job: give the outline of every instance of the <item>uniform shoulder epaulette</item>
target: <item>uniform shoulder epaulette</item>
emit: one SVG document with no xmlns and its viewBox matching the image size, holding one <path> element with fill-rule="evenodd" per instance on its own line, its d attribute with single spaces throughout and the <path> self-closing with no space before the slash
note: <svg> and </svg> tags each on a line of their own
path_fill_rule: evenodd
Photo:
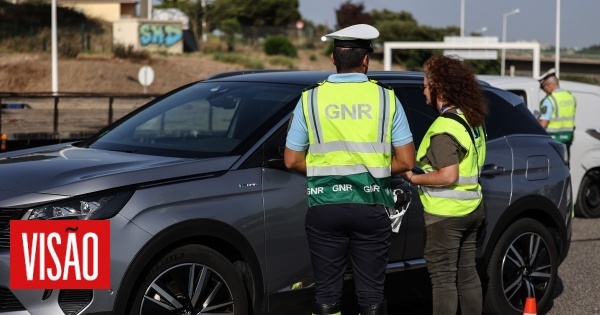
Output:
<svg viewBox="0 0 600 315">
<path fill-rule="evenodd" d="M 313 89 L 323 84 L 326 81 L 321 81 L 316 83 L 315 83 L 303 89 L 303 92 L 305 92 L 309 90 Z"/>
<path fill-rule="evenodd" d="M 372 80 L 371 78 L 370 82 L 374 83 L 386 89 L 390 90 L 394 89 L 392 87 L 388 85 L 375 80 Z"/>
</svg>

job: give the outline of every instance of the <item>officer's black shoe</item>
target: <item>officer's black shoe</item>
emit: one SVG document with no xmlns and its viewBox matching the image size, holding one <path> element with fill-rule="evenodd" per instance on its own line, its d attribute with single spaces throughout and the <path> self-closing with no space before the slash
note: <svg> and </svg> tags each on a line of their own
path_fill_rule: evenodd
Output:
<svg viewBox="0 0 600 315">
<path fill-rule="evenodd" d="M 360 315 L 387 315 L 387 312 L 386 301 L 383 302 L 375 305 L 361 306 L 360 307 Z"/>
<path fill-rule="evenodd" d="M 314 303 L 313 306 L 313 310 L 312 314 L 315 315 L 328 315 L 341 314 L 340 311 L 340 304 L 322 304 Z"/>
</svg>

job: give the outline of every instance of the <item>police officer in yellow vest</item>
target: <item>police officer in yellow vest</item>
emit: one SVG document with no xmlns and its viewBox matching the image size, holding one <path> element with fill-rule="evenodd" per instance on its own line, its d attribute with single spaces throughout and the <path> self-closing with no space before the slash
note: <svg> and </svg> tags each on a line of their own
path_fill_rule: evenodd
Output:
<svg viewBox="0 0 600 315">
<path fill-rule="evenodd" d="M 394 203 L 390 182 L 392 174 L 404 172 L 413 167 L 415 153 L 411 134 L 403 108 L 392 89 L 369 79 L 366 75 L 369 63 L 368 53 L 372 52 L 371 40 L 378 37 L 379 33 L 373 26 L 358 24 L 343 29 L 325 36 L 334 40 L 334 48 L 331 58 L 338 72 L 305 90 L 294 112 L 287 138 L 284 158 L 287 168 L 307 174 L 308 209 L 305 223 L 316 286 L 316 293 L 313 314 L 340 314 L 343 281 L 348 253 L 351 258 L 359 307 L 361 315 L 375 315 L 386 314 L 386 304 L 383 293 L 386 268 L 391 237 L 391 222 L 384 207 L 392 207 Z"/>
<path fill-rule="evenodd" d="M 559 81 L 556 75 L 556 70 L 553 68 L 539 77 L 540 87 L 548 95 L 540 102 L 540 115 L 537 120 L 555 140 L 559 142 L 564 143 L 567 147 L 568 156 L 570 157 L 570 147 L 574 138 L 575 120 L 576 101 L 573 95 L 569 92 L 560 88 Z"/>
<path fill-rule="evenodd" d="M 456 314 L 459 303 L 462 315 L 480 315 L 482 311 L 482 290 L 475 263 L 477 232 L 484 218 L 481 186 L 478 181 L 480 168 L 484 165 L 486 153 L 485 132 L 483 128 L 484 119 L 487 114 L 487 104 L 472 69 L 461 59 L 441 55 L 430 58 L 425 64 L 425 73 L 423 88 L 427 104 L 434 107 L 440 114 L 427 131 L 417 151 L 417 164 L 424 170 L 423 174 L 408 172 L 402 176 L 414 185 L 420 185 L 419 195 L 425 211 L 424 216 L 426 239 L 424 255 L 432 284 L 433 299 L 432 304 L 433 314 Z"/>
</svg>

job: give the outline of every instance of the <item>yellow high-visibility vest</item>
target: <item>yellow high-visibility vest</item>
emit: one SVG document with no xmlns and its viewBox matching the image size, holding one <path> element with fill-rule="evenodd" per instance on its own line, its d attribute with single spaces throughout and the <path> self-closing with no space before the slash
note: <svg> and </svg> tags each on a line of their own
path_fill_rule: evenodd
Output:
<svg viewBox="0 0 600 315">
<path fill-rule="evenodd" d="M 431 138 L 436 135 L 446 133 L 454 137 L 467 153 L 459 165 L 459 178 L 455 184 L 444 186 L 420 186 L 419 195 L 425 211 L 432 214 L 443 216 L 463 216 L 475 210 L 479 205 L 482 199 L 481 186 L 478 181 L 480 169 L 485 161 L 486 147 L 484 130 L 482 126 L 468 130 L 460 123 L 452 119 L 441 116 L 435 120 L 426 133 L 417 152 L 417 163 L 426 173 L 433 170 L 432 165 L 421 162 L 425 156 L 430 145 Z M 475 141 L 470 138 L 468 132 L 472 132 Z M 462 119 L 466 120 L 463 114 L 458 114 Z"/>
<path fill-rule="evenodd" d="M 303 92 L 302 97 L 303 112 L 307 123 L 309 143 L 306 159 L 308 190 L 307 188 L 309 206 L 324 204 L 353 203 L 368 204 L 380 204 L 390 207 L 394 204 L 390 183 L 392 150 L 391 141 L 391 129 L 396 107 L 393 89 L 382 86 L 374 81 L 335 83 L 325 81 Z"/>
<path fill-rule="evenodd" d="M 575 99 L 571 93 L 562 89 L 561 91 L 556 91 L 550 94 L 546 97 L 550 102 L 552 106 L 552 115 L 546 128 L 546 131 L 557 141 L 563 143 L 569 143 L 573 141 L 573 131 L 574 133 L 576 103 Z"/>
</svg>

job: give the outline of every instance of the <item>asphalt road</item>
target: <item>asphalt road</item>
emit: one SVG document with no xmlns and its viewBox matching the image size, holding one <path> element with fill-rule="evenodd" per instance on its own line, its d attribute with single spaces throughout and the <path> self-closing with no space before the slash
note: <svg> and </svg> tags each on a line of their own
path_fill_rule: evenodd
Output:
<svg viewBox="0 0 600 315">
<path fill-rule="evenodd" d="M 600 291 L 597 283 L 600 279 L 600 219 L 585 219 L 575 218 L 573 224 L 573 230 L 570 250 L 568 256 L 559 268 L 559 277 L 555 288 L 553 306 L 547 315 L 575 315 L 600 314 Z"/>
<path fill-rule="evenodd" d="M 555 287 L 553 304 L 551 309 L 544 315 L 600 315 L 600 291 L 598 283 L 600 279 L 600 219 L 587 219 L 575 218 L 573 222 L 573 230 L 570 250 L 568 256 L 559 268 L 559 276 Z M 419 303 L 412 305 L 390 308 L 389 315 L 407 314 L 416 315 L 430 315 L 432 311 Z M 537 315 L 543 315 L 539 311 Z"/>
</svg>

